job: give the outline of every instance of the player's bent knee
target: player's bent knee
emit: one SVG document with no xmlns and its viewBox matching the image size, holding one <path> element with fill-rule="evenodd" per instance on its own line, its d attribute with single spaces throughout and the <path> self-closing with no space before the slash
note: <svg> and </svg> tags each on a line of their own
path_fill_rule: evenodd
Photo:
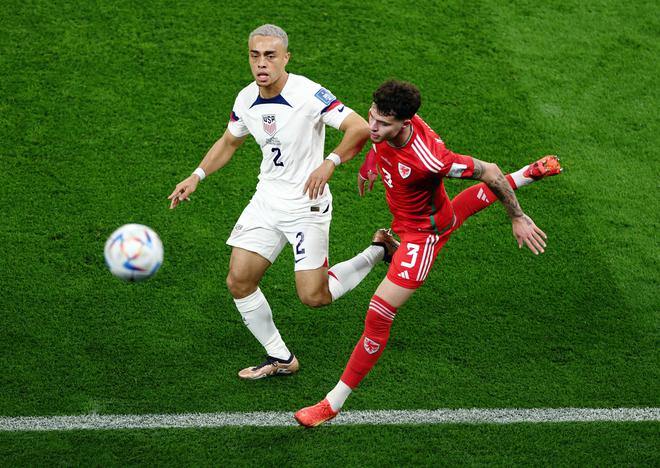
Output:
<svg viewBox="0 0 660 468">
<path fill-rule="evenodd" d="M 231 295 L 236 299 L 238 299 L 246 297 L 253 293 L 256 290 L 257 286 L 251 282 L 241 280 L 234 275 L 233 275 L 231 270 L 227 276 L 226 281 L 227 287 Z"/>
<path fill-rule="evenodd" d="M 329 287 L 327 270 L 319 268 L 320 269 L 309 271 L 296 271 L 296 288 L 299 299 L 304 304 L 310 307 L 321 307 L 332 303 L 332 296 Z"/>
<path fill-rule="evenodd" d="M 310 307 L 321 307 L 329 304 L 333 301 L 330 293 L 324 294 L 320 292 L 318 293 L 299 293 L 299 297 L 302 303 Z"/>
</svg>

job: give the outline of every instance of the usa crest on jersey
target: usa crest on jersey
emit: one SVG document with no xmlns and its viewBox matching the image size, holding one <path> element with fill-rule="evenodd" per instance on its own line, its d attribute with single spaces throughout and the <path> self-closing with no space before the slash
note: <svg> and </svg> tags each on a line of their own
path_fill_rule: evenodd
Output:
<svg viewBox="0 0 660 468">
<path fill-rule="evenodd" d="M 276 121 L 275 114 L 266 114 L 262 116 L 262 121 L 264 130 L 268 135 L 273 136 L 277 130 L 276 125 Z"/>
</svg>

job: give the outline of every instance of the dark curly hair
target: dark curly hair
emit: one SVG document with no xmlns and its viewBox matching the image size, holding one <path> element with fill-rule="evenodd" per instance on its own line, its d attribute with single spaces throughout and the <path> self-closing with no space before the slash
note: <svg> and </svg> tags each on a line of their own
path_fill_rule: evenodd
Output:
<svg viewBox="0 0 660 468">
<path fill-rule="evenodd" d="M 414 85 L 407 82 L 395 80 L 388 80 L 381 85 L 373 94 L 373 101 L 377 108 L 379 113 L 389 116 L 393 116 L 398 120 L 410 119 L 414 116 L 421 105 L 421 95 L 419 89 Z"/>
</svg>

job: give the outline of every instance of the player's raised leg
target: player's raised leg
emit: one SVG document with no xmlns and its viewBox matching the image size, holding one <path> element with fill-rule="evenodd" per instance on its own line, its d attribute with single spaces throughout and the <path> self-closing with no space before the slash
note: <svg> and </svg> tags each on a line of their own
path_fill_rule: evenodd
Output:
<svg viewBox="0 0 660 468">
<path fill-rule="evenodd" d="M 384 229 L 379 229 L 374 234 L 371 245 L 354 257 L 344 262 L 339 263 L 331 267 L 328 272 L 329 288 L 333 301 L 338 299 L 353 289 L 360 283 L 379 261 L 390 262 L 400 243 L 395 239 L 390 230 Z"/>
<path fill-rule="evenodd" d="M 262 364 L 244 369 L 239 372 L 239 378 L 254 380 L 280 374 L 289 374 L 298 370 L 298 361 L 289 350 L 282 339 L 278 330 L 274 323 L 271 308 L 258 285 L 265 272 L 271 264 L 268 260 L 256 253 L 241 248 L 233 247 L 227 279 L 227 286 L 234 299 L 235 304 L 249 330 L 266 350 L 267 358 Z"/>
<path fill-rule="evenodd" d="M 341 297 L 353 289 L 362 281 L 378 262 L 383 261 L 389 263 L 399 244 L 389 230 L 379 228 L 373 236 L 372 244 L 354 257 L 346 261 L 337 264 L 328 269 L 324 267 L 313 270 L 296 270 L 296 284 L 299 297 L 303 303 L 312 307 L 317 307 L 327 305 Z"/>
<path fill-rule="evenodd" d="M 486 184 L 482 182 L 466 189 L 459 193 L 451 202 L 456 218 L 454 229 L 460 227 L 467 218 L 484 209 L 498 200 L 497 196 L 490 190 Z M 506 179 L 514 190 L 544 178 L 560 174 L 563 170 L 558 157 L 554 155 L 548 155 L 524 167 L 513 173 L 506 175 Z"/>
</svg>

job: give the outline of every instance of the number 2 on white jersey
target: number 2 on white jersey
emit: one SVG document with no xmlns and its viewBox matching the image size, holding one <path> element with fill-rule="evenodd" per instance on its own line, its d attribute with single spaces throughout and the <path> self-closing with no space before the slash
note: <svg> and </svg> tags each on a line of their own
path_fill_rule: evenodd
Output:
<svg viewBox="0 0 660 468">
<path fill-rule="evenodd" d="M 273 162 L 275 166 L 284 166 L 283 162 L 279 160 L 281 156 L 281 152 L 280 148 L 276 147 L 272 147 L 272 151 L 274 154 Z"/>
</svg>

